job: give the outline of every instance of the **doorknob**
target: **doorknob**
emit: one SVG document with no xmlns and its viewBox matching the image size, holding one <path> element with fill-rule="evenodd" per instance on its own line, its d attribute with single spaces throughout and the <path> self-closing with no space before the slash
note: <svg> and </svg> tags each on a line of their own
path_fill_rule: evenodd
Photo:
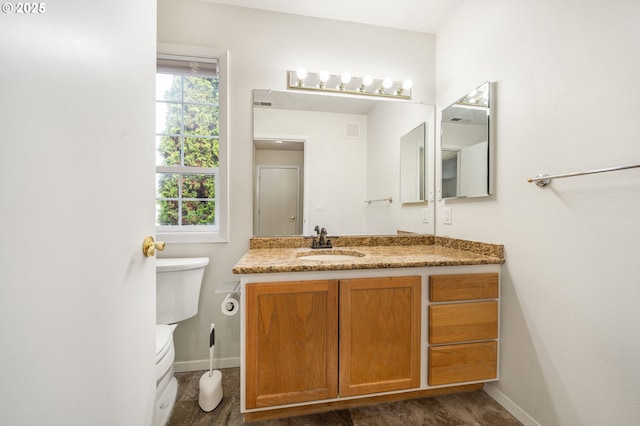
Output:
<svg viewBox="0 0 640 426">
<path fill-rule="evenodd" d="M 297 216 L 290 216 L 289 219 L 291 221 L 295 221 L 296 217 Z"/>
<path fill-rule="evenodd" d="M 161 251 L 165 249 L 165 242 L 160 241 L 154 242 L 153 236 L 146 236 L 143 241 L 142 249 L 144 256 L 148 257 L 151 256 L 155 256 L 156 250 Z"/>
</svg>

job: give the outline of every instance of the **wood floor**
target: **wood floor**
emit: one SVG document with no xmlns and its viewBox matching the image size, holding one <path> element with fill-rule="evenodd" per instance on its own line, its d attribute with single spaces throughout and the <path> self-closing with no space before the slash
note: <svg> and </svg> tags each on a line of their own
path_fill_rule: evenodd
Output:
<svg viewBox="0 0 640 426">
<path fill-rule="evenodd" d="M 429 425 L 440 426 L 506 426 L 522 424 L 484 392 L 480 391 L 418 399 L 407 401 L 386 403 L 319 414 L 249 423 L 245 423 L 240 412 L 239 381 L 239 368 L 222 369 L 224 398 L 218 407 L 210 413 L 203 412 L 198 406 L 198 382 L 204 371 L 176 374 L 179 384 L 177 401 L 168 425 L 173 426 L 189 426 L 193 425 L 210 426 L 238 425 L 249 424 L 255 426 L 407 426 Z"/>
</svg>

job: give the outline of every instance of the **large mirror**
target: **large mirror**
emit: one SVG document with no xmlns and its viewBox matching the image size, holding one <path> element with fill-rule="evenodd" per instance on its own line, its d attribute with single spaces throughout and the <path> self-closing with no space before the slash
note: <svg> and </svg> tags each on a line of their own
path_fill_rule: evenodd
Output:
<svg viewBox="0 0 640 426">
<path fill-rule="evenodd" d="M 433 208 L 428 208 L 428 195 L 435 186 L 433 155 L 435 151 L 435 106 L 402 100 L 371 97 L 352 97 L 324 94 L 253 90 L 254 155 L 254 236 L 311 235 L 316 225 L 326 228 L 331 235 L 394 234 L 400 231 L 434 233 Z"/>
<path fill-rule="evenodd" d="M 491 83 L 487 82 L 470 92 L 442 111 L 441 132 L 441 197 L 445 199 L 480 197 L 492 194 L 492 147 L 493 141 L 490 135 L 490 119 Z"/>
</svg>

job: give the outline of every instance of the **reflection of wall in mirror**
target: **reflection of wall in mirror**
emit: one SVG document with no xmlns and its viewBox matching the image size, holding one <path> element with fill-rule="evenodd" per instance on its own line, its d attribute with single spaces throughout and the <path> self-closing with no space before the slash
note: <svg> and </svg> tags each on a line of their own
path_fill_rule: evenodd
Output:
<svg viewBox="0 0 640 426">
<path fill-rule="evenodd" d="M 473 124 L 467 124 L 459 122 L 446 122 L 442 124 L 443 142 L 443 148 L 461 148 L 476 144 L 487 140 L 487 128 L 486 124 L 481 125 Z"/>
<path fill-rule="evenodd" d="M 254 131 L 256 135 L 274 134 L 304 135 L 307 141 L 305 146 L 303 234 L 310 234 L 315 224 L 327 228 L 331 234 L 365 233 L 366 220 L 363 205 L 365 198 L 366 179 L 367 117 L 363 115 L 262 108 L 254 108 Z M 353 137 L 346 134 L 347 125 L 359 125 L 359 137 Z"/>
<path fill-rule="evenodd" d="M 400 138 L 400 182 L 401 186 L 400 197 L 402 203 L 416 202 L 425 200 L 425 142 L 426 122 L 421 124 Z"/>
<path fill-rule="evenodd" d="M 368 114 L 369 143 L 367 150 L 367 199 L 378 199 L 392 196 L 394 201 L 389 205 L 382 203 L 366 209 L 367 215 L 367 234 L 395 234 L 398 229 L 421 233 L 434 233 L 434 220 L 428 222 L 421 220 L 425 203 L 405 204 L 397 202 L 401 187 L 400 178 L 401 174 L 400 165 L 400 137 L 409 132 L 421 123 L 425 123 L 426 156 L 421 157 L 425 162 L 423 178 L 427 189 L 418 197 L 424 200 L 429 192 L 433 191 L 435 184 L 433 175 L 434 171 L 433 157 L 434 149 L 434 109 L 433 105 L 397 102 L 379 102 Z M 432 214 L 436 209 L 431 209 Z"/>
<path fill-rule="evenodd" d="M 484 141 L 464 148 L 460 152 L 460 196 L 472 197 L 486 195 L 488 191 L 488 141 Z"/>
<path fill-rule="evenodd" d="M 488 152 L 487 125 L 468 124 L 463 122 L 443 122 L 442 127 L 442 194 L 443 198 L 482 196 L 488 194 Z"/>
</svg>

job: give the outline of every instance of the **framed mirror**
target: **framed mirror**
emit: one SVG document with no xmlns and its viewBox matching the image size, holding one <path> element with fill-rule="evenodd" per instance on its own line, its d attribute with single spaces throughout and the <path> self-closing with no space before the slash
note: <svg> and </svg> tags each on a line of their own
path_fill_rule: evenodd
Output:
<svg viewBox="0 0 640 426">
<path fill-rule="evenodd" d="M 441 198 L 446 199 L 481 197 L 491 195 L 493 191 L 492 171 L 493 167 L 493 139 L 490 131 L 491 101 L 492 83 L 486 82 L 462 97 L 442 111 L 441 132 Z"/>
<path fill-rule="evenodd" d="M 435 106 L 403 100 L 264 90 L 253 90 L 254 155 L 254 236 L 311 235 L 316 224 L 326 228 L 331 235 L 393 234 L 400 230 L 433 234 L 433 220 L 429 221 L 422 210 L 426 201 L 416 206 L 403 203 L 420 203 L 435 186 L 434 159 L 435 145 Z M 407 152 L 400 152 L 406 139 Z"/>
</svg>

